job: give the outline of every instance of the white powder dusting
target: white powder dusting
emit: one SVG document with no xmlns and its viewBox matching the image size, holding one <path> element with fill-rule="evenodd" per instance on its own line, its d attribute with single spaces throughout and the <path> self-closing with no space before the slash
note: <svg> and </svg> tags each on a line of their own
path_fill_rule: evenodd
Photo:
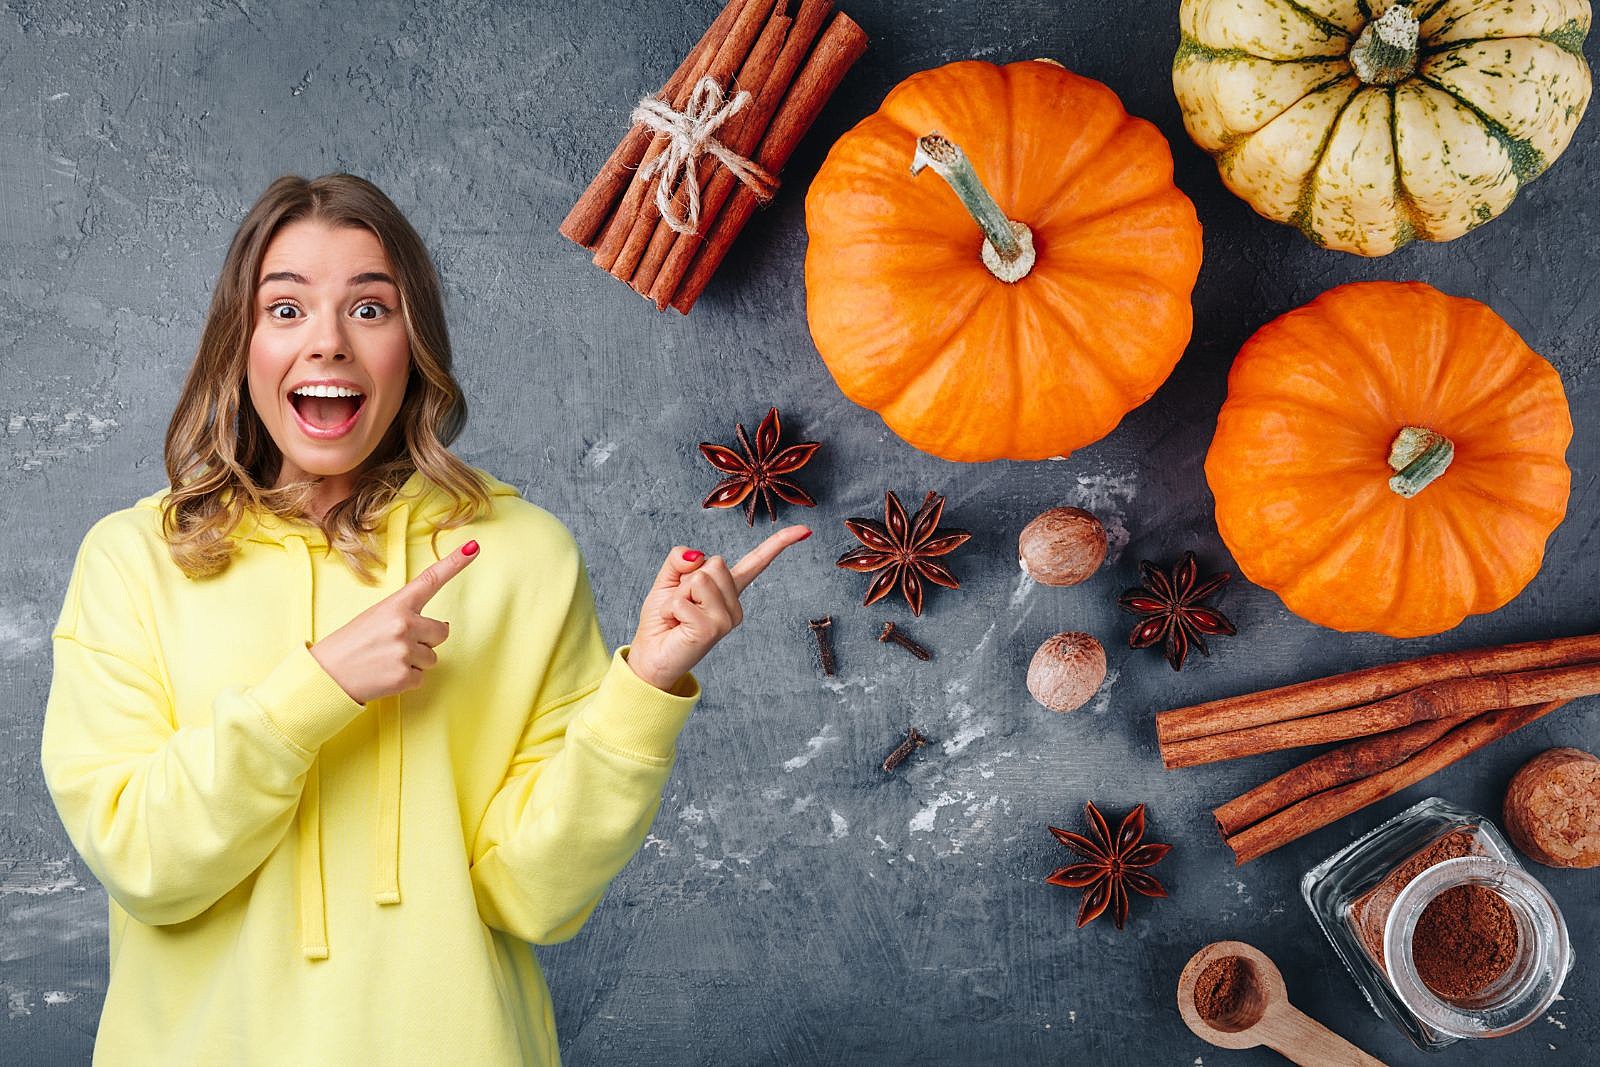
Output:
<svg viewBox="0 0 1600 1067">
<path fill-rule="evenodd" d="M 830 816 L 832 827 L 830 838 L 834 840 L 841 839 L 849 835 L 849 824 L 845 817 L 835 810 L 830 810 Z"/>
<path fill-rule="evenodd" d="M 1025 571 L 1020 575 L 1008 601 L 1008 609 L 1014 612 L 1020 609 L 1021 605 L 1028 595 L 1037 584 L 1035 580 Z"/>
<path fill-rule="evenodd" d="M 81 892 L 87 890 L 74 873 L 69 859 L 50 859 L 38 860 L 19 859 L 0 862 L 0 894 L 45 895 L 70 890 Z"/>
<path fill-rule="evenodd" d="M 1099 519 L 1107 533 L 1108 545 L 1106 562 L 1115 563 L 1131 539 L 1126 523 L 1124 505 L 1129 504 L 1138 491 L 1138 474 L 1130 471 L 1120 474 L 1076 475 L 1077 489 L 1074 495 L 1074 505 L 1089 511 Z"/>
<path fill-rule="evenodd" d="M 585 450 L 581 461 L 584 466 L 590 469 L 597 469 L 607 461 L 618 447 L 618 442 L 602 440 L 594 443 Z"/>
<path fill-rule="evenodd" d="M 939 797 L 932 801 L 909 820 L 907 829 L 912 833 L 933 831 L 939 808 L 959 802 L 959 798 L 948 793 L 941 793 Z"/>
<path fill-rule="evenodd" d="M 823 727 L 822 732 L 806 741 L 807 751 L 788 760 L 783 765 L 783 769 L 787 772 L 792 772 L 804 767 L 817 757 L 828 745 L 838 743 L 841 739 L 833 731 L 833 724 L 828 724 Z"/>
</svg>

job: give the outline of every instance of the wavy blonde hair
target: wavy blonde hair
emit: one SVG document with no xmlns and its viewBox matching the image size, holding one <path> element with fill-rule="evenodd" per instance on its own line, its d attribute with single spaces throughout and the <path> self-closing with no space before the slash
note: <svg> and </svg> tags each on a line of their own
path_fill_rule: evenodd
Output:
<svg viewBox="0 0 1600 1067">
<path fill-rule="evenodd" d="M 414 471 L 421 471 L 455 500 L 451 511 L 436 525 L 439 530 L 455 528 L 491 511 L 489 488 L 474 469 L 446 449 L 467 423 L 467 402 L 451 372 L 452 356 L 437 271 L 419 236 L 396 205 L 372 183 L 351 174 L 337 173 L 310 180 L 291 174 L 275 179 L 250 209 L 233 238 L 215 286 L 195 359 L 186 377 L 165 437 L 164 461 L 172 489 L 162 511 L 162 533 L 174 562 L 191 578 L 225 571 L 239 545 L 230 535 L 248 507 L 318 527 L 362 582 L 375 583 L 373 566 L 382 562 L 375 534 L 391 500 Z M 349 496 L 314 521 L 309 510 L 320 476 L 274 488 L 283 457 L 250 400 L 247 379 L 249 345 L 255 323 L 256 282 L 268 244 L 283 225 L 303 219 L 368 229 L 378 237 L 394 269 L 410 351 L 410 369 L 403 404 Z"/>
</svg>

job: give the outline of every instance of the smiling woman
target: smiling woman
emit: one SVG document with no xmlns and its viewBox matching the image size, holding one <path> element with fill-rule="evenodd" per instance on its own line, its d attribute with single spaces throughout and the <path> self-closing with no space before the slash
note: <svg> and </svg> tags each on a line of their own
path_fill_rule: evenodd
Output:
<svg viewBox="0 0 1600 1067">
<path fill-rule="evenodd" d="M 301 219 L 283 226 L 266 248 L 255 302 L 258 316 L 249 347 L 249 387 L 256 411 L 283 455 L 275 488 L 312 476 L 322 478 L 311 508 L 316 517 L 347 496 L 373 459 L 404 398 L 409 371 L 409 341 L 400 309 L 400 291 L 381 241 L 365 226 L 333 225 L 318 219 Z"/>
<path fill-rule="evenodd" d="M 370 580 L 381 559 L 375 536 L 384 507 L 410 475 L 420 470 L 455 502 L 443 529 L 459 527 L 490 507 L 482 480 L 447 448 L 465 426 L 468 404 L 452 373 L 452 355 L 437 274 L 425 246 L 407 219 L 380 189 L 352 174 L 333 174 L 312 180 L 287 175 L 271 183 L 241 224 L 224 262 L 196 356 L 167 432 L 166 465 L 174 490 L 165 505 L 170 554 L 190 577 L 218 573 L 232 556 L 228 534 L 248 508 L 316 526 L 357 572 Z M 355 407 L 331 394 L 358 394 Z"/>
<path fill-rule="evenodd" d="M 691 668 L 743 619 L 739 593 L 808 528 L 787 526 L 734 562 L 680 545 L 671 549 L 643 600 L 633 641 L 607 649 L 580 547 L 562 521 L 507 483 L 445 450 L 464 423 L 434 266 L 415 231 L 384 193 L 352 175 L 278 179 L 247 215 L 225 261 L 201 341 L 166 439 L 170 485 L 100 519 L 82 539 L 53 632 L 54 672 L 41 735 L 40 767 L 67 834 L 109 896 L 109 979 L 96 1037 L 96 1063 L 380 1063 L 397 1067 L 557 1065 L 560 1058 L 550 994 L 530 946 L 576 935 L 615 876 L 643 844 L 676 758 L 676 740 L 701 692 Z M 378 582 L 358 565 L 375 559 Z"/>
</svg>

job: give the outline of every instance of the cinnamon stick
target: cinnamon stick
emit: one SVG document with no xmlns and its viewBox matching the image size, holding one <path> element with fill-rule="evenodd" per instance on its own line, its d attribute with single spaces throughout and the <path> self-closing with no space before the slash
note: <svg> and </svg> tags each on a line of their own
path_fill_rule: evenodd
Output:
<svg viewBox="0 0 1600 1067">
<path fill-rule="evenodd" d="M 757 96 L 770 82 L 792 20 L 781 13 L 773 15 L 757 40 L 730 90 L 750 91 L 752 99 L 719 128 L 717 139 L 741 156 L 759 136 L 762 126 L 752 124 Z M 632 287 L 643 295 L 647 295 L 676 233 L 652 199 L 653 226 L 643 214 L 635 226 L 648 231 L 649 236 L 630 280 Z M 714 171 L 727 171 L 715 157 L 708 153 L 691 164 L 696 170 L 701 196 L 698 218 L 700 227 L 708 226 L 713 215 L 708 212 L 703 193 Z M 682 218 L 687 214 L 688 184 L 686 179 L 679 182 L 672 204 Z"/>
<path fill-rule="evenodd" d="M 1485 711 L 1600 694 L 1600 663 L 1586 663 L 1549 669 L 1442 680 L 1363 706 L 1160 745 L 1164 763 L 1169 769 L 1231 759 L 1289 748 L 1378 734 L 1420 722 L 1461 718 Z"/>
<path fill-rule="evenodd" d="M 592 247 L 598 233 L 612 215 L 618 199 L 640 162 L 653 133 L 648 127 L 635 123 L 627 132 L 564 219 L 559 228 L 562 235 L 584 247 Z M 693 70 L 700 69 L 726 36 L 733 19 L 740 9 L 743 0 L 729 0 L 699 40 L 669 78 L 657 95 L 664 99 L 673 99 L 689 80 Z"/>
<path fill-rule="evenodd" d="M 1359 739 L 1324 753 L 1213 809 L 1213 814 L 1219 833 L 1225 838 L 1298 802 L 1323 791 L 1388 770 L 1419 752 L 1462 721 L 1453 719 L 1421 722 L 1379 735 Z"/>
<path fill-rule="evenodd" d="M 1445 679 L 1477 675 L 1513 672 L 1600 661 L 1600 633 L 1536 641 L 1439 654 L 1364 669 L 1159 713 L 1156 717 L 1157 735 L 1162 744 L 1299 718 L 1364 704 Z"/>
<path fill-rule="evenodd" d="M 596 249 L 594 263 L 620 279 L 630 278 L 659 215 L 653 196 L 655 180 L 641 181 L 638 174 L 665 150 L 670 142 L 669 134 L 657 133 L 652 140 L 618 210 Z M 693 77 L 674 99 L 673 107 L 680 111 L 685 108 L 695 85 L 704 77 L 711 77 L 720 85 L 726 85 L 748 56 L 759 34 L 775 8 L 785 0 L 744 0 L 745 6 L 734 21 L 728 35 L 704 69 Z M 631 210 L 623 210 L 631 199 Z"/>
<path fill-rule="evenodd" d="M 1234 852 L 1237 866 L 1251 861 L 1426 778 L 1449 765 L 1563 706 L 1568 701 L 1556 700 L 1530 706 L 1495 710 L 1458 723 L 1432 744 L 1392 768 L 1333 789 L 1316 794 L 1224 839 L 1226 845 Z"/>
<path fill-rule="evenodd" d="M 771 173 L 779 172 L 848 70 L 864 51 L 868 40 L 858 25 L 841 11 L 834 16 L 784 98 L 757 150 L 755 161 Z M 670 305 L 685 314 L 694 304 L 759 203 L 747 187 L 737 186 L 692 261 Z"/>
<path fill-rule="evenodd" d="M 634 288 L 654 301 L 658 310 L 665 310 L 692 259 L 738 181 L 728 169 L 717 166 L 701 197 L 701 224 L 695 233 L 680 234 L 661 222 L 633 279 Z M 747 157 L 757 147 L 832 8 L 832 0 L 803 0 L 772 70 L 753 101 L 744 109 L 750 118 L 738 129 L 736 138 L 725 142 L 736 153 Z M 658 244 L 665 246 L 662 259 L 657 260 Z"/>
</svg>

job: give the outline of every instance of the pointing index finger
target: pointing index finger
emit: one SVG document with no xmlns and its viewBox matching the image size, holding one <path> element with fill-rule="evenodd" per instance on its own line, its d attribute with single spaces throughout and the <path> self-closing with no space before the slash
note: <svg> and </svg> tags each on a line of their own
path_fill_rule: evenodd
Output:
<svg viewBox="0 0 1600 1067">
<path fill-rule="evenodd" d="M 479 553 L 466 554 L 462 548 L 458 548 L 425 569 L 403 586 L 395 595 L 414 611 L 420 611 L 443 586 L 468 566 Z"/>
<path fill-rule="evenodd" d="M 730 569 L 737 591 L 742 593 L 749 585 L 782 551 L 810 535 L 811 531 L 803 525 L 792 525 L 774 533 L 745 555 Z"/>
</svg>

